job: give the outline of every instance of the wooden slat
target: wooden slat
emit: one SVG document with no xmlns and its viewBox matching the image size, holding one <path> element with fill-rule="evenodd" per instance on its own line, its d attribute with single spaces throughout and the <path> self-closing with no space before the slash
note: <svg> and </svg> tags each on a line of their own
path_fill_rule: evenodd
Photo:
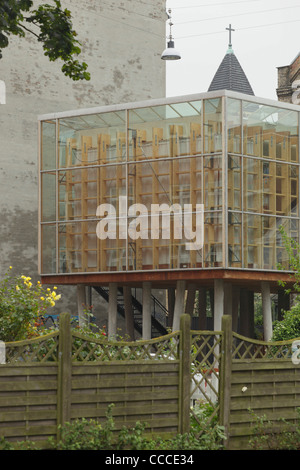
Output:
<svg viewBox="0 0 300 470">
<path fill-rule="evenodd" d="M 37 363 L 33 363 L 29 365 L 27 364 L 20 364 L 19 362 L 13 365 L 9 364 L 0 364 L 0 379 L 4 376 L 12 376 L 10 377 L 19 376 L 24 376 L 29 375 L 27 376 L 44 375 L 57 375 L 57 366 L 53 363 L 43 363 L 43 365 Z"/>
<path fill-rule="evenodd" d="M 28 406 L 33 405 L 40 406 L 50 404 L 48 405 L 57 404 L 57 394 L 34 395 L 36 394 L 30 396 L 26 395 L 17 396 L 11 393 L 6 396 L 0 396 L 0 407 L 17 406 L 23 406 L 21 405 Z"/>
<path fill-rule="evenodd" d="M 154 371 L 157 373 L 160 372 L 168 372 L 177 371 L 179 367 L 179 361 L 175 360 L 163 361 L 157 360 L 149 361 L 138 360 L 134 361 L 112 361 L 100 363 L 94 362 L 85 363 L 83 366 L 82 363 L 72 363 L 72 375 L 74 376 L 78 374 L 89 374 L 89 367 L 95 373 L 111 374 L 114 375 L 120 373 L 125 373 L 140 374 L 149 372 L 150 373 Z"/>
<path fill-rule="evenodd" d="M 121 417 L 131 416 L 135 416 L 140 417 L 143 419 L 143 415 L 152 414 L 158 415 L 167 413 L 168 415 L 177 414 L 178 410 L 178 403 L 168 402 L 167 408 L 165 403 L 163 404 L 148 404 L 142 405 L 132 404 L 120 405 L 116 404 L 113 409 L 113 415 Z M 95 407 L 91 408 L 83 406 L 85 405 L 81 403 L 78 407 L 74 406 L 72 408 L 72 419 L 82 417 L 91 418 L 104 417 L 107 411 L 107 405 L 100 403 Z"/>
<path fill-rule="evenodd" d="M 41 390 L 39 391 L 46 390 L 57 390 L 57 380 L 47 381 L 27 380 L 29 381 L 24 381 L 2 382 L 1 385 L 1 391 L 24 391 Z"/>
<path fill-rule="evenodd" d="M 148 376 L 150 377 L 139 377 L 135 378 L 134 383 L 130 378 L 124 377 L 108 379 L 100 377 L 98 378 L 84 378 L 80 379 L 72 380 L 72 389 L 80 389 L 95 388 L 99 389 L 112 388 L 117 388 L 121 387 L 123 388 L 140 387 L 142 388 L 150 385 L 151 387 L 163 386 L 178 385 L 178 377 L 174 377 L 166 376 L 161 377 L 153 376 L 155 377 Z"/>
<path fill-rule="evenodd" d="M 16 426 L 12 428 L 10 427 L 6 427 L 0 428 L 0 436 L 5 436 L 6 438 L 11 437 L 18 437 L 21 439 L 27 437 L 49 435 L 47 436 L 56 435 L 56 424 L 51 425 L 47 424 L 48 425 L 30 426 Z"/>
<path fill-rule="evenodd" d="M 7 422 L 20 421 L 40 421 L 52 419 L 56 422 L 56 418 L 57 412 L 53 410 L 40 409 L 36 411 L 32 410 L 26 411 L 9 411 L 1 412 L 1 423 Z"/>
<path fill-rule="evenodd" d="M 166 400 L 178 398 L 178 389 L 174 387 L 174 390 L 164 391 L 165 390 L 157 391 L 141 391 L 135 394 L 131 392 L 114 392 L 114 391 L 103 393 L 99 393 L 98 395 L 94 393 L 82 393 L 77 394 L 72 392 L 71 399 L 71 403 L 82 403 L 87 402 L 92 403 L 96 401 L 102 401 L 102 403 L 114 403 L 118 401 L 135 402 L 151 400 L 151 401 Z"/>
</svg>

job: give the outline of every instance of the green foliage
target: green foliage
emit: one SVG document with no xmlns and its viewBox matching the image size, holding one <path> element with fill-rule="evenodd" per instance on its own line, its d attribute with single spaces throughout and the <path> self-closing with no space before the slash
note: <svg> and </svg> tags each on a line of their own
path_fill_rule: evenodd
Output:
<svg viewBox="0 0 300 470">
<path fill-rule="evenodd" d="M 290 310 L 285 312 L 283 316 L 283 320 L 279 321 L 275 321 L 273 325 L 273 330 L 272 341 L 282 341 L 291 339 L 295 339 L 300 337 L 300 305 L 299 300 Z"/>
<path fill-rule="evenodd" d="M 293 291 L 300 293 L 300 246 L 295 239 L 289 237 L 285 231 L 283 226 L 279 226 L 279 231 L 281 235 L 282 241 L 287 253 L 289 266 L 289 270 L 293 272 L 292 273 L 291 277 L 293 277 L 295 281 L 293 285 Z M 276 266 L 280 270 L 284 269 L 280 263 Z M 283 287 L 287 285 L 282 281 L 278 283 Z M 291 289 L 287 289 L 286 292 L 291 292 Z"/>
<path fill-rule="evenodd" d="M 4 438 L 5 437 L 0 437 L 0 451 L 2 450 L 6 451 L 13 450 L 21 451 L 28 450 L 39 450 L 39 449 L 33 441 L 27 441 L 11 442 Z"/>
<path fill-rule="evenodd" d="M 88 420 L 84 418 L 75 420 L 60 427 L 61 437 L 57 441 L 53 438 L 48 439 L 48 446 L 54 450 L 222 450 L 222 444 L 223 434 L 221 426 L 212 425 L 208 428 L 206 423 L 198 424 L 197 431 L 202 427 L 202 432 L 200 436 L 193 431 L 185 434 L 179 434 L 169 439 L 165 439 L 160 436 L 152 436 L 146 432 L 146 424 L 140 422 L 136 422 L 135 426 L 130 428 L 123 426 L 120 430 L 116 430 L 112 413 L 114 404 L 111 404 L 108 408 L 106 415 L 106 421 L 102 424 L 92 418 Z M 0 450 L 36 449 L 36 444 L 32 442 L 11 443 L 3 438 L 0 441 Z"/>
<path fill-rule="evenodd" d="M 253 436 L 249 441 L 250 448 L 257 450 L 300 450 L 300 419 L 298 420 L 296 426 L 283 419 L 279 419 L 277 422 L 273 422 L 267 419 L 265 415 L 260 416 L 256 415 L 251 411 L 253 418 L 253 422 L 254 424 L 252 430 Z M 298 409 L 299 418 L 300 418 L 300 408 Z"/>
<path fill-rule="evenodd" d="M 293 289 L 286 289 L 287 294 L 292 291 L 298 293 L 292 308 L 283 314 L 283 320 L 274 322 L 273 327 L 273 332 L 272 341 L 279 341 L 293 339 L 300 337 L 300 299 L 299 295 L 300 291 L 300 246 L 293 238 L 288 237 L 283 227 L 281 225 L 279 228 L 283 243 L 286 249 L 289 261 L 290 270 L 293 272 L 292 276 L 294 280 Z M 281 281 L 279 284 L 283 287 L 287 287 L 285 283 Z M 284 268 L 280 265 L 278 265 L 279 270 Z"/>
<path fill-rule="evenodd" d="M 300 307 L 299 296 L 297 296 L 294 306 L 288 311 L 284 312 L 283 320 L 274 322 L 273 336 L 271 340 L 278 341 L 300 337 Z M 288 256 L 290 269 L 293 273 L 293 277 L 295 280 L 293 287 L 294 292 L 300 293 L 300 248 L 298 243 L 287 235 L 283 227 L 279 226 L 279 231 Z M 285 283 L 281 281 L 279 284 L 283 287 L 287 287 Z M 286 289 L 287 294 L 291 292 L 291 289 Z M 278 265 L 278 269 L 282 269 L 282 265 Z"/>
<path fill-rule="evenodd" d="M 0 60 L 2 57 L 2 50 L 9 45 L 9 36 L 12 34 L 20 37 L 24 37 L 26 32 L 33 35 L 42 45 L 45 54 L 51 62 L 60 59 L 64 62 L 62 67 L 62 71 L 65 75 L 73 80 L 90 80 L 90 75 L 87 71 L 87 65 L 85 62 L 81 63 L 75 58 L 81 53 L 81 45 L 76 38 L 77 34 L 73 29 L 71 18 L 71 12 L 67 9 L 62 9 L 60 0 L 52 0 L 55 5 L 42 4 L 36 9 L 32 9 L 33 5 L 33 0 L 2 0 L 0 4 Z"/>
<path fill-rule="evenodd" d="M 37 335 L 41 319 L 48 309 L 55 306 L 56 301 L 60 299 L 60 295 L 56 293 L 56 288 L 51 292 L 50 288 L 46 289 L 39 282 L 35 285 L 31 282 L 31 278 L 23 275 L 14 277 L 10 275 L 11 267 L 10 271 L 6 273 L 4 277 L 0 282 L 0 340 L 6 342 L 18 341 L 27 339 Z"/>
</svg>

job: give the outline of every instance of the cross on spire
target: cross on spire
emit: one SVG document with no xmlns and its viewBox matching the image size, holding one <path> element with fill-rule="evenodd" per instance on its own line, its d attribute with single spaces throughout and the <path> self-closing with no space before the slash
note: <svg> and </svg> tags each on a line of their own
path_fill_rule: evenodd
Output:
<svg viewBox="0 0 300 470">
<path fill-rule="evenodd" d="M 231 24 L 228 26 L 230 27 L 225 29 L 229 31 L 229 47 L 233 46 L 232 45 L 231 38 L 231 34 L 234 30 L 235 32 L 235 29 L 231 28 Z"/>
</svg>

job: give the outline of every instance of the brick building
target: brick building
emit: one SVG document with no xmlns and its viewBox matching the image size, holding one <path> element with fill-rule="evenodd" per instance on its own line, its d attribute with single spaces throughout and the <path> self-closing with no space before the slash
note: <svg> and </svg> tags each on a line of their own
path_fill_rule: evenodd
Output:
<svg viewBox="0 0 300 470">
<path fill-rule="evenodd" d="M 293 61 L 289 65 L 283 66 L 278 67 L 278 87 L 276 91 L 277 95 L 279 101 L 296 104 L 300 104 L 300 52 Z"/>
</svg>

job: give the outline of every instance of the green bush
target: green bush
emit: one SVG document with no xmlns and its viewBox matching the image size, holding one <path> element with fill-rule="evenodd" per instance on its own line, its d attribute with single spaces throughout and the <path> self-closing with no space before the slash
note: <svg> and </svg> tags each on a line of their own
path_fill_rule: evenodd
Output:
<svg viewBox="0 0 300 470">
<path fill-rule="evenodd" d="M 267 419 L 265 415 L 260 416 L 256 415 L 252 412 L 251 413 L 254 419 L 253 421 L 254 425 L 252 430 L 253 436 L 249 441 L 250 448 L 254 450 L 300 450 L 300 409 L 298 409 L 299 418 L 296 424 L 290 423 L 284 419 L 280 419 L 276 422 L 272 422 Z"/>
<path fill-rule="evenodd" d="M 290 310 L 285 312 L 281 321 L 275 321 L 273 325 L 273 330 L 272 341 L 281 341 L 298 338 L 300 337 L 300 305 L 299 300 Z"/>
<path fill-rule="evenodd" d="M 9 342 L 24 340 L 37 336 L 40 323 L 42 318 L 50 307 L 54 307 L 57 301 L 62 297 L 57 293 L 55 286 L 52 292 L 49 288 L 45 289 L 39 281 L 34 285 L 30 277 L 22 275 L 13 277 L 11 274 L 12 266 L 0 282 L 0 341 Z"/>
<path fill-rule="evenodd" d="M 93 419 L 88 420 L 84 418 L 75 420 L 71 423 L 67 423 L 60 428 L 60 439 L 51 438 L 48 442 L 50 449 L 55 450 L 213 450 L 222 449 L 223 428 L 215 424 L 208 426 L 206 421 L 203 422 L 202 428 L 202 432 L 198 433 L 201 429 L 201 424 L 198 424 L 196 433 L 194 428 L 190 433 L 183 434 L 179 434 L 169 439 L 164 439 L 160 436 L 152 437 L 146 430 L 146 424 L 140 422 L 136 422 L 135 426 L 131 428 L 123 426 L 121 430 L 116 430 L 114 420 L 112 415 L 113 403 L 108 408 L 106 415 L 106 420 L 103 425 Z M 22 450 L 31 448 L 36 450 L 36 444 L 32 442 L 20 443 L 12 443 L 2 438 L 0 441 L 0 450 L 18 450 L 21 446 Z"/>
</svg>

